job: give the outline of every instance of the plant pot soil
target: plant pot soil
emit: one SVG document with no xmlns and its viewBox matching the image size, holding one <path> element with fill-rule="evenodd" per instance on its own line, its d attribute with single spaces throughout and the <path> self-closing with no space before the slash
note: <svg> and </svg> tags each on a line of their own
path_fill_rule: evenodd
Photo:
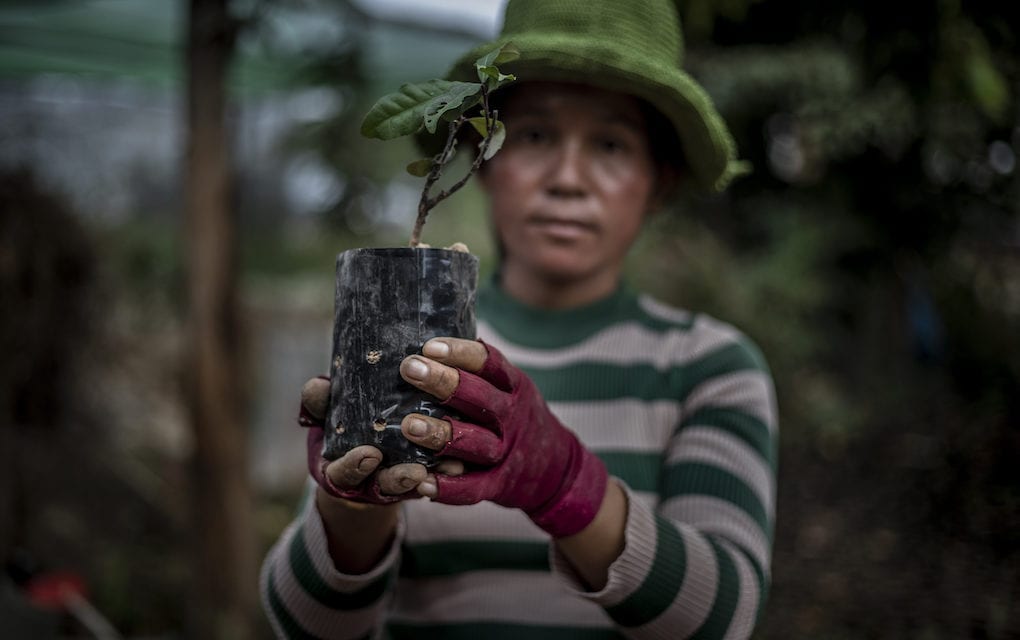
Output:
<svg viewBox="0 0 1020 640">
<path fill-rule="evenodd" d="M 476 335 L 475 305 L 478 265 L 477 257 L 462 251 L 427 248 L 370 248 L 345 251 L 337 256 L 332 361 L 330 367 L 331 386 L 324 457 L 334 460 L 356 446 L 367 444 L 380 448 L 384 466 L 413 461 L 432 467 L 436 461 L 435 452 L 417 446 L 402 436 L 400 425 L 403 417 L 412 412 L 442 418 L 448 411 L 433 398 L 401 379 L 398 366 L 406 356 L 420 352 L 423 343 L 436 336 L 449 336 L 474 339 Z"/>
</svg>

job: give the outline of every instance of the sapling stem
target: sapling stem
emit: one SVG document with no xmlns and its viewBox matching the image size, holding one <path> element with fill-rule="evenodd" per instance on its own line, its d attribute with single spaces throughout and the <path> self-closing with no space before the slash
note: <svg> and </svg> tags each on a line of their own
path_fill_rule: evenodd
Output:
<svg viewBox="0 0 1020 640">
<path fill-rule="evenodd" d="M 422 230 L 431 209 L 463 187 L 480 168 L 483 162 L 499 151 L 507 134 L 490 102 L 490 93 L 510 82 L 516 81 L 516 75 L 502 73 L 496 66 L 516 60 L 521 54 L 513 44 L 508 42 L 478 58 L 474 64 L 479 82 L 459 80 L 434 79 L 423 83 L 402 85 L 399 91 L 384 96 L 377 101 L 365 116 L 360 129 L 363 135 L 384 140 L 415 134 L 435 134 L 441 122 L 447 122 L 447 137 L 442 151 L 433 157 L 417 160 L 407 165 L 407 172 L 414 176 L 425 178 L 409 243 L 411 247 L 420 247 Z M 433 196 L 432 192 L 454 154 L 460 129 L 468 123 L 482 135 L 476 156 L 465 175 L 457 182 Z M 480 115 L 468 118 L 465 112 L 479 106 Z M 433 147 L 430 139 L 424 146 Z"/>
<path fill-rule="evenodd" d="M 459 116 L 449 124 L 449 132 L 443 150 L 435 156 L 432 166 L 427 175 L 418 207 L 417 215 L 408 246 L 415 247 L 420 245 L 422 230 L 430 211 L 439 203 L 460 190 L 479 169 L 487 153 L 499 114 L 490 109 L 488 98 L 488 91 L 483 84 L 481 92 L 482 113 L 484 118 L 487 132 L 479 146 L 479 150 L 467 172 L 462 178 L 448 188 L 440 191 L 434 197 L 430 197 L 431 190 L 442 174 L 443 169 L 452 157 L 459 131 L 468 120 L 463 114 Z"/>
</svg>

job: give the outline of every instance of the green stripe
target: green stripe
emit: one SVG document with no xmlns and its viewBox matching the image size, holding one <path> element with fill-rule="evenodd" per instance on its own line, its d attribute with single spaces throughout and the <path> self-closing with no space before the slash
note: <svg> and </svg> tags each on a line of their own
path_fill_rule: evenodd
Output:
<svg viewBox="0 0 1020 640">
<path fill-rule="evenodd" d="M 608 297 L 580 308 L 561 310 L 541 309 L 527 306 L 506 295 L 499 289 L 498 282 L 495 278 L 480 290 L 476 306 L 478 317 L 487 322 L 505 338 L 519 345 L 531 348 L 561 348 L 567 345 L 576 344 L 607 328 L 632 323 L 646 330 L 661 334 L 676 332 L 686 333 L 695 325 L 697 315 L 693 314 L 677 319 L 664 319 L 650 313 L 641 306 L 639 295 L 624 284 Z"/>
<path fill-rule="evenodd" d="M 502 541 L 459 541 L 422 544 L 404 544 L 400 574 L 404 577 L 417 578 L 455 575 L 464 572 L 486 570 L 508 570 L 548 572 L 550 568 L 548 557 L 548 544 L 544 542 Z"/>
<path fill-rule="evenodd" d="M 622 365 L 599 363 L 581 363 L 553 368 L 522 367 L 523 371 L 532 378 L 548 402 L 575 402 L 595 399 L 608 400 L 623 398 L 635 398 L 646 401 L 663 400 L 683 400 L 697 386 L 714 377 L 745 370 L 766 371 L 764 363 L 754 357 L 752 350 L 745 343 L 735 343 L 720 348 L 692 362 L 665 370 L 659 370 L 650 364 Z"/>
<path fill-rule="evenodd" d="M 701 408 L 682 422 L 674 435 L 678 433 L 684 428 L 690 426 L 707 426 L 719 428 L 737 437 L 762 456 L 772 470 L 776 471 L 777 459 L 775 442 L 766 423 L 747 413 L 732 408 L 707 406 Z"/>
<path fill-rule="evenodd" d="M 756 622 L 759 621 L 763 613 L 768 598 L 770 585 L 766 578 L 762 567 L 741 547 L 734 546 L 735 551 L 743 556 L 748 561 L 754 572 L 757 580 L 759 594 L 756 613 Z"/>
<path fill-rule="evenodd" d="M 608 297 L 579 308 L 550 310 L 533 307 L 523 304 L 503 293 L 494 279 L 489 285 L 481 289 L 477 299 L 476 310 L 479 318 L 487 322 L 501 335 L 519 345 L 534 348 L 558 348 L 579 343 L 609 326 L 634 316 L 638 313 L 636 298 L 633 292 L 621 286 Z"/>
<path fill-rule="evenodd" d="M 317 636 L 307 633 L 304 629 L 300 627 L 287 610 L 282 600 L 279 595 L 275 582 L 274 571 L 270 568 L 268 576 L 268 595 L 270 606 L 277 621 L 280 625 L 285 633 L 288 639 L 306 640 L 317 640 Z"/>
<path fill-rule="evenodd" d="M 564 627 L 515 624 L 502 622 L 484 623 L 472 623 L 430 625 L 392 624 L 388 625 L 389 635 L 393 640 L 476 640 L 480 638 L 487 640 L 616 640 L 624 637 L 611 628 Z"/>
<path fill-rule="evenodd" d="M 659 485 L 659 477 L 662 464 L 662 453 L 657 451 L 653 453 L 608 451 L 601 451 L 596 454 L 605 464 L 609 474 L 623 480 L 633 491 L 657 492 Z"/>
<path fill-rule="evenodd" d="M 388 572 L 359 590 L 348 593 L 341 592 L 328 585 L 317 571 L 305 545 L 302 526 L 295 534 L 290 544 L 289 562 L 294 574 L 302 589 L 312 598 L 324 606 L 336 610 L 346 611 L 364 608 L 377 602 L 390 586 L 393 573 Z"/>
<path fill-rule="evenodd" d="M 684 540 L 674 525 L 666 519 L 656 516 L 657 529 L 655 556 L 650 572 L 637 590 L 619 604 L 606 608 L 606 611 L 615 622 L 624 627 L 637 627 L 652 621 L 666 611 L 675 599 L 683 583 L 686 570 L 686 549 Z"/>
<path fill-rule="evenodd" d="M 719 577 L 713 606 L 707 619 L 690 640 L 712 640 L 724 637 L 731 623 L 736 608 L 740 590 L 739 579 L 734 562 L 721 546 L 712 539 L 708 538 L 715 554 L 719 570 Z"/>
<path fill-rule="evenodd" d="M 762 355 L 755 345 L 743 338 L 736 342 L 730 343 L 715 349 L 698 359 L 683 366 L 684 378 L 690 381 L 689 385 L 691 388 L 711 378 L 735 372 L 751 370 L 768 373 L 769 369 Z"/>
<path fill-rule="evenodd" d="M 771 538 L 771 529 L 769 518 L 763 505 L 757 496 L 744 481 L 729 472 L 708 464 L 692 462 L 684 462 L 667 467 L 663 475 L 661 494 L 663 501 L 678 496 L 701 495 L 718 498 L 731 503 L 752 517 L 766 534 Z"/>
</svg>

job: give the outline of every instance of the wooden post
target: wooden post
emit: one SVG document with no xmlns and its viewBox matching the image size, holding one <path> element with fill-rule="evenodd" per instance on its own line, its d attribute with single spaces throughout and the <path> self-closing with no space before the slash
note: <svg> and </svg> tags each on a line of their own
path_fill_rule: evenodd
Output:
<svg viewBox="0 0 1020 640">
<path fill-rule="evenodd" d="M 242 344 L 238 309 L 236 213 L 233 204 L 229 137 L 226 124 L 226 82 L 237 26 L 228 13 L 228 0 L 191 0 L 188 19 L 187 64 L 187 126 L 186 185 L 187 351 L 183 374 L 194 437 L 193 476 L 195 555 L 195 636 L 220 639 L 252 637 L 257 588 L 252 508 L 248 477 L 247 444 L 241 370 Z"/>
</svg>

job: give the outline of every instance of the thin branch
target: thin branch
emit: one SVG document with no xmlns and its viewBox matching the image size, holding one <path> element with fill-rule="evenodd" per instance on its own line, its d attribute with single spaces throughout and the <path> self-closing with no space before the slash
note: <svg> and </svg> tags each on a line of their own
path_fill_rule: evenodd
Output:
<svg viewBox="0 0 1020 640">
<path fill-rule="evenodd" d="M 457 138 L 457 133 L 466 121 L 463 115 L 449 123 L 447 140 L 442 151 L 433 157 L 433 162 L 426 179 L 419 202 L 417 215 L 409 243 L 410 247 L 417 247 L 420 243 L 422 230 L 429 212 L 435 205 L 435 201 L 430 201 L 428 195 L 436 181 L 441 177 L 443 168 L 450 161 Z"/>
<path fill-rule="evenodd" d="M 484 156 L 489 146 L 490 137 L 484 138 L 479 151 L 466 175 L 456 183 L 447 189 L 441 191 L 433 198 L 428 201 L 428 209 L 434 208 L 438 203 L 447 198 L 464 186 L 472 176 L 480 167 L 483 161 Z"/>
<path fill-rule="evenodd" d="M 487 89 L 483 83 L 481 96 L 482 112 L 486 126 L 486 132 L 480 145 L 479 150 L 467 172 L 459 181 L 430 198 L 429 193 L 442 174 L 443 167 L 450 161 L 458 132 L 468 120 L 463 114 L 450 123 L 448 137 L 443 151 L 435 156 L 426 180 L 419 203 L 417 216 L 409 243 L 410 247 L 417 247 L 420 243 L 422 229 L 429 213 L 436 205 L 460 190 L 479 169 L 489 148 L 498 114 L 490 109 Z"/>
</svg>

